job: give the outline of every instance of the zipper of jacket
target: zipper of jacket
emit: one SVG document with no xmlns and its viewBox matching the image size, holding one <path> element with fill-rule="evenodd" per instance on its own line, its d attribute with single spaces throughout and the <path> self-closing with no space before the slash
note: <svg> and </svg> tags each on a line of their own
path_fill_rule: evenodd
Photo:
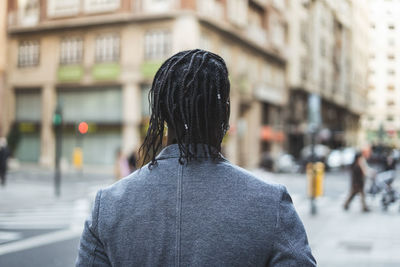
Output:
<svg viewBox="0 0 400 267">
<path fill-rule="evenodd" d="M 176 213 L 176 245 L 175 266 L 179 267 L 180 266 L 181 248 L 181 221 L 182 201 L 182 185 L 183 167 L 184 166 L 179 163 L 178 162 L 178 167 L 177 188 L 177 192 Z"/>
</svg>

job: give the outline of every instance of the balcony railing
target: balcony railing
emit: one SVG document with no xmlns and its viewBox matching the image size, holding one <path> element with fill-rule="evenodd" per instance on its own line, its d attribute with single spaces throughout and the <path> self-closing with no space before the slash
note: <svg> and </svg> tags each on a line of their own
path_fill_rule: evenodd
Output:
<svg viewBox="0 0 400 267">
<path fill-rule="evenodd" d="M 268 45 L 268 41 L 267 32 L 263 29 L 262 28 L 255 25 L 249 25 L 246 32 L 248 38 L 252 39 L 252 40 L 258 44 L 263 46 L 267 46 Z"/>
<path fill-rule="evenodd" d="M 9 27 L 18 26 L 32 27 L 38 24 L 39 22 L 39 12 L 36 13 L 38 14 L 31 13 L 33 14 L 25 14 L 20 10 L 16 11 L 13 11 L 8 13 L 8 25 Z"/>
<path fill-rule="evenodd" d="M 224 9 L 221 3 L 217 2 L 214 0 L 199 0 L 201 1 L 197 1 L 197 8 L 200 14 L 202 15 L 211 17 L 215 19 L 223 19 L 224 17 Z"/>
</svg>

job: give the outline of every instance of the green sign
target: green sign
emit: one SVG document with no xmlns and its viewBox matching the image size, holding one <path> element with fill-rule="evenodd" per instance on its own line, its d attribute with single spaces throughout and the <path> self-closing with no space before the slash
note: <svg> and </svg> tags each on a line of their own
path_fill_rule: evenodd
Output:
<svg viewBox="0 0 400 267">
<path fill-rule="evenodd" d="M 140 68 L 141 73 L 144 78 L 149 78 L 149 79 L 153 78 L 160 67 L 161 67 L 162 63 L 163 62 L 157 61 L 147 61 L 142 64 Z"/>
<path fill-rule="evenodd" d="M 246 76 L 243 76 L 239 77 L 239 78 L 237 82 L 238 82 L 238 88 L 240 93 L 248 93 L 250 92 L 250 88 L 251 86 Z"/>
<path fill-rule="evenodd" d="M 60 66 L 58 69 L 57 76 L 59 81 L 64 82 L 75 82 L 80 81 L 83 75 L 83 67 L 79 65 L 67 65 L 65 66 Z"/>
<path fill-rule="evenodd" d="M 92 70 L 92 75 L 94 79 L 99 80 L 114 80 L 118 78 L 120 73 L 120 65 L 117 63 L 103 63 L 99 64 L 95 64 Z"/>
<path fill-rule="evenodd" d="M 23 133 L 31 133 L 36 132 L 36 128 L 34 124 L 33 123 L 25 122 L 21 122 L 23 123 L 19 123 L 19 131 Z"/>
<path fill-rule="evenodd" d="M 61 125 L 62 121 L 62 117 L 61 114 L 57 113 L 55 113 L 53 117 L 53 124 L 57 126 L 60 125 Z"/>
</svg>

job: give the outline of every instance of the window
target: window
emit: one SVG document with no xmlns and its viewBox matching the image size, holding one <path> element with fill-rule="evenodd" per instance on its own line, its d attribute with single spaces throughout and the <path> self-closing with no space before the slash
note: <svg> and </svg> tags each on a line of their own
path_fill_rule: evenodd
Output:
<svg viewBox="0 0 400 267">
<path fill-rule="evenodd" d="M 308 41 L 308 25 L 306 21 L 302 21 L 300 25 L 301 29 L 301 40 L 305 43 L 309 42 Z"/>
<path fill-rule="evenodd" d="M 387 73 L 389 73 L 387 74 L 392 76 L 395 75 L 395 70 L 393 69 L 388 69 Z"/>
<path fill-rule="evenodd" d="M 39 0 L 28 0 L 23 2 L 19 1 L 18 5 L 19 9 L 19 17 L 20 23 L 24 26 L 32 26 L 37 24 L 39 20 L 39 12 L 40 8 L 39 4 Z"/>
<path fill-rule="evenodd" d="M 388 100 L 387 102 L 387 106 L 394 106 L 395 104 L 394 100 Z"/>
<path fill-rule="evenodd" d="M 96 39 L 95 52 L 95 56 L 96 62 L 115 62 L 119 61 L 120 51 L 120 39 L 118 35 L 116 34 L 103 34 L 105 35 L 98 36 Z"/>
<path fill-rule="evenodd" d="M 67 0 L 69 1 L 61 0 L 49 0 L 47 4 L 47 12 L 48 16 L 52 17 L 56 16 L 67 16 L 76 15 L 79 13 L 80 9 L 80 0 Z"/>
<path fill-rule="evenodd" d="M 112 11 L 118 9 L 120 6 L 120 0 L 85 0 L 85 12 L 90 13 L 95 12 L 99 12 Z"/>
<path fill-rule="evenodd" d="M 221 49 L 221 55 L 224 60 L 225 60 L 227 66 L 230 67 L 231 67 L 232 61 L 232 57 L 231 50 L 229 46 L 230 45 L 223 45 Z"/>
<path fill-rule="evenodd" d="M 394 30 L 395 28 L 396 27 L 392 24 L 389 24 L 388 27 L 389 30 Z"/>
<path fill-rule="evenodd" d="M 285 2 L 287 1 L 283 0 L 274 0 L 272 1 L 274 6 L 278 9 L 283 10 L 285 9 Z"/>
<path fill-rule="evenodd" d="M 284 45 L 285 45 L 286 37 L 286 28 L 285 24 L 277 20 L 276 18 L 274 19 L 271 18 L 270 22 L 272 38 L 272 41 L 274 45 L 280 47 Z"/>
<path fill-rule="evenodd" d="M 387 56 L 388 60 L 394 60 L 395 59 L 395 55 L 393 54 L 388 54 Z"/>
<path fill-rule="evenodd" d="M 37 41 L 23 41 L 19 43 L 18 58 L 18 67 L 28 67 L 37 66 L 39 63 L 40 53 L 40 49 L 39 42 Z"/>
<path fill-rule="evenodd" d="M 147 12 L 153 12 L 151 13 L 158 12 L 164 12 L 169 10 L 172 6 L 174 1 L 168 0 L 144 0 L 140 1 L 134 1 L 137 2 L 142 2 L 142 9 Z M 205 0 L 201 1 L 204 2 L 204 1 Z"/>
<path fill-rule="evenodd" d="M 200 39 L 200 43 L 199 47 L 204 50 L 208 50 L 208 51 L 212 50 L 212 44 L 211 40 L 208 35 L 204 34 L 201 34 Z"/>
<path fill-rule="evenodd" d="M 308 61 L 306 57 L 303 57 L 301 60 L 301 77 L 303 82 L 307 81 L 308 79 L 308 69 L 309 71 Z"/>
<path fill-rule="evenodd" d="M 395 45 L 395 41 L 394 38 L 390 38 L 389 40 L 388 38 L 388 45 L 390 46 L 394 46 Z"/>
<path fill-rule="evenodd" d="M 19 89 L 15 91 L 16 102 L 15 105 L 15 109 L 16 121 L 23 122 L 40 122 L 42 117 L 41 110 L 42 105 L 41 104 L 41 95 L 39 89 L 19 90 Z"/>
<path fill-rule="evenodd" d="M 388 91 L 394 91 L 395 88 L 394 85 L 388 85 L 387 88 Z"/>
<path fill-rule="evenodd" d="M 145 51 L 145 55 L 144 55 L 146 60 L 160 60 L 166 58 L 171 52 L 171 35 L 169 31 L 165 30 L 156 30 L 154 31 L 150 31 L 145 34 L 145 45 L 144 49 Z"/>
<path fill-rule="evenodd" d="M 321 37 L 320 44 L 320 48 L 321 56 L 324 57 L 326 56 L 326 47 L 325 40 L 322 38 Z"/>
<path fill-rule="evenodd" d="M 94 90 L 81 88 L 78 91 L 61 89 L 58 92 L 57 97 L 59 102 L 63 103 L 63 118 L 65 122 L 71 122 L 86 121 L 102 123 L 121 123 L 123 118 L 122 113 L 122 91 L 120 87 L 105 87 L 98 87 Z"/>
<path fill-rule="evenodd" d="M 272 69 L 270 65 L 265 63 L 264 62 L 261 68 L 261 78 L 264 84 L 270 84 L 272 79 L 271 80 L 272 73 L 271 69 Z"/>
<path fill-rule="evenodd" d="M 64 65 L 67 64 L 77 64 L 81 63 L 82 59 L 83 51 L 83 43 L 82 38 L 78 37 L 71 37 L 69 38 L 64 38 L 61 42 L 60 64 Z"/>
<path fill-rule="evenodd" d="M 386 118 L 387 121 L 394 121 L 394 116 L 392 115 L 388 115 Z"/>
<path fill-rule="evenodd" d="M 374 23 L 373 23 L 369 26 L 373 29 L 375 29 L 375 27 L 376 27 Z"/>
<path fill-rule="evenodd" d="M 326 79 L 325 72 L 322 68 L 322 70 L 320 70 L 320 88 L 321 90 L 325 90 L 326 88 Z"/>
<path fill-rule="evenodd" d="M 141 86 L 141 114 L 143 118 L 149 118 L 151 114 L 150 107 L 149 98 L 148 98 L 151 87 L 152 86 L 147 84 Z"/>
<path fill-rule="evenodd" d="M 227 5 L 228 17 L 230 21 L 238 26 L 245 26 L 247 23 L 248 0 L 227 0 Z"/>
</svg>

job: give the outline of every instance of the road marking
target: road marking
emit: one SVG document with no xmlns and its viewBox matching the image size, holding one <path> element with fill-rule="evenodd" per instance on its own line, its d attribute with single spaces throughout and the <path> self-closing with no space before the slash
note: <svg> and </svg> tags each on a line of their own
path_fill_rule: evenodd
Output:
<svg viewBox="0 0 400 267">
<path fill-rule="evenodd" d="M 17 232 L 1 231 L 0 232 L 0 244 L 3 243 L 20 239 L 22 237 L 21 233 Z"/>
<path fill-rule="evenodd" d="M 30 209 L 22 209 L 9 212 L 0 212 L 0 229 L 8 229 L 12 230 L 17 229 L 55 229 L 66 228 L 72 225 L 83 225 L 85 219 L 90 212 L 90 201 L 85 198 L 68 203 L 58 203 L 51 205 L 46 205 Z"/>
<path fill-rule="evenodd" d="M 82 228 L 75 227 L 77 228 L 72 228 L 42 235 L 29 238 L 0 246 L 0 255 L 2 255 L 29 249 L 38 247 L 54 243 L 75 238 L 80 236 L 82 232 Z"/>
</svg>

